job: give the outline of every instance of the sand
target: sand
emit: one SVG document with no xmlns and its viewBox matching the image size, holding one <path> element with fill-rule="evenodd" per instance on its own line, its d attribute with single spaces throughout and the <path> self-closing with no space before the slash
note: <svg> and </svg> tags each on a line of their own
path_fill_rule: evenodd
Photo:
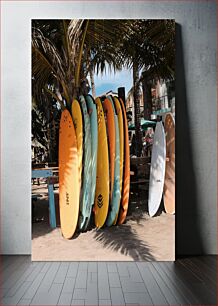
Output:
<svg viewBox="0 0 218 306">
<path fill-rule="evenodd" d="M 33 185 L 34 194 L 40 194 L 41 198 L 36 201 L 35 206 L 34 219 L 38 218 L 38 223 L 33 223 L 32 232 L 32 260 L 35 261 L 173 261 L 175 258 L 175 216 L 166 214 L 161 208 L 157 216 L 152 218 L 148 216 L 147 209 L 147 191 L 142 188 L 131 193 L 129 208 L 127 219 L 125 224 L 97 230 L 94 227 L 84 233 L 76 233 L 73 239 L 67 240 L 62 237 L 60 227 L 53 230 L 49 227 L 48 218 L 48 200 L 45 187 Z M 57 211 L 57 220 L 59 224 L 58 211 L 58 190 L 55 190 L 55 196 Z"/>
</svg>

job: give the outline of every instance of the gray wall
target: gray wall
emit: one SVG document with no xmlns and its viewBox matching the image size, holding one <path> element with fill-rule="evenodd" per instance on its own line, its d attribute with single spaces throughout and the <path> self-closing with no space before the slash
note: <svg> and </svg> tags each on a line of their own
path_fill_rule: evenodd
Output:
<svg viewBox="0 0 218 306">
<path fill-rule="evenodd" d="M 2 125 L 2 140 L 1 147 L 2 151 L 1 202 L 1 251 L 5 254 L 31 254 L 31 207 L 30 202 L 31 182 L 31 154 L 30 150 L 31 128 L 31 105 L 30 72 L 31 50 L 30 46 L 31 18 L 79 18 L 83 17 L 100 18 L 174 18 L 178 24 L 177 29 L 177 94 L 176 98 L 177 142 L 177 174 L 176 197 L 177 203 L 176 226 L 176 248 L 177 254 L 195 254 L 200 253 L 213 254 L 217 252 L 216 242 L 217 194 L 217 180 L 216 176 L 217 162 L 217 137 L 216 122 L 217 118 L 216 85 L 216 3 L 212 1 L 163 1 L 103 2 L 65 2 L 17 1 L 11 2 L 3 1 L 2 6 L 2 65 L 1 69 L 2 83 L 2 109 L 1 113 Z"/>
</svg>

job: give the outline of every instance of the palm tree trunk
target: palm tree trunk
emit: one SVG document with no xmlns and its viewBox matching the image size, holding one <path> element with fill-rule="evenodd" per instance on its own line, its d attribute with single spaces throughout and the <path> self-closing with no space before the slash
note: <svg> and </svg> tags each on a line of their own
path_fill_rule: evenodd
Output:
<svg viewBox="0 0 218 306">
<path fill-rule="evenodd" d="M 48 106 L 47 113 L 48 118 L 47 125 L 47 138 L 48 142 L 47 140 L 48 154 L 48 161 L 50 162 L 52 157 L 51 154 L 51 133 L 49 121 L 50 117 L 50 110 Z"/>
<path fill-rule="evenodd" d="M 92 95 L 95 100 L 96 96 L 96 92 L 95 85 L 94 77 L 94 73 L 92 65 L 90 67 L 90 72 L 89 70 L 90 75 L 91 87 L 92 91 Z"/>
<path fill-rule="evenodd" d="M 152 118 L 150 118 L 152 111 L 152 102 L 151 89 L 151 85 L 146 76 L 143 78 L 142 85 L 143 94 L 144 110 L 144 119 L 150 120 Z"/>
<path fill-rule="evenodd" d="M 133 84 L 134 92 L 133 90 L 134 102 L 134 108 L 135 122 L 135 126 L 136 146 L 136 156 L 141 156 L 142 146 L 142 136 L 141 127 L 140 108 L 140 95 L 139 76 L 139 70 L 138 65 L 134 60 L 133 62 Z"/>
<path fill-rule="evenodd" d="M 52 143 L 51 152 L 51 162 L 54 162 L 55 160 L 55 155 L 57 154 L 55 154 L 57 150 L 56 139 L 56 129 L 54 117 L 54 112 L 52 115 L 51 130 L 51 139 Z"/>
<path fill-rule="evenodd" d="M 48 162 L 52 162 L 52 124 L 51 120 L 52 112 L 52 104 L 50 100 L 47 100 L 47 110 L 46 108 L 47 116 L 47 138 L 48 154 Z"/>
</svg>

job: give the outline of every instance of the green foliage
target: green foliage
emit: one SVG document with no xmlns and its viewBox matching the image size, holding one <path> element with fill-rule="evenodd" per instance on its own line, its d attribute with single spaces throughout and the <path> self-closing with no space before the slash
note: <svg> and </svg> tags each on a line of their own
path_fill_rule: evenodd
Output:
<svg viewBox="0 0 218 306">
<path fill-rule="evenodd" d="M 41 104 L 37 103 L 33 99 L 32 116 L 32 139 L 35 146 L 42 149 L 44 153 L 48 158 L 48 161 L 57 161 L 58 157 L 57 155 L 58 149 L 57 151 L 58 144 L 59 126 L 61 111 L 61 109 L 57 107 L 56 101 L 52 97 Z"/>
<path fill-rule="evenodd" d="M 175 22 L 171 20 L 74 20 L 32 20 L 32 95 L 34 100 L 37 101 L 37 105 L 33 112 L 33 117 L 34 121 L 33 130 L 37 139 L 41 139 L 44 144 L 45 136 L 39 130 L 39 124 L 44 130 L 44 124 L 48 126 L 48 118 L 42 120 L 43 114 L 49 108 L 50 117 L 55 113 L 54 102 L 58 102 L 61 108 L 70 107 L 73 99 L 79 94 L 83 94 L 84 86 L 82 86 L 87 79 L 88 73 L 92 72 L 103 73 L 108 66 L 110 70 L 118 71 L 125 67 L 131 68 L 135 66 L 135 76 L 133 79 L 133 85 L 136 110 L 141 110 L 137 106 L 139 102 L 138 95 L 138 87 L 143 78 L 150 79 L 158 78 L 169 79 L 174 79 L 175 69 Z M 53 141 L 50 135 L 47 140 L 48 147 Z M 137 122 L 140 118 L 140 114 L 135 114 Z"/>
</svg>

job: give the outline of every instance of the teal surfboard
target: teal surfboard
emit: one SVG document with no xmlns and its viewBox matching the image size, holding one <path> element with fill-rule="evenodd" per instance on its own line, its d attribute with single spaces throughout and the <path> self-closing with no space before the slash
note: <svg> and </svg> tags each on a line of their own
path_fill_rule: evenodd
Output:
<svg viewBox="0 0 218 306">
<path fill-rule="evenodd" d="M 90 95 L 85 96 L 85 97 L 88 113 L 90 117 L 91 133 L 89 137 L 91 136 L 91 185 L 90 204 L 89 206 L 90 210 L 89 217 L 88 217 L 84 227 L 85 230 L 89 224 L 91 216 L 92 210 L 93 204 L 94 206 L 95 197 L 96 181 L 97 165 L 97 161 L 98 141 L 98 131 L 97 112 L 96 105 L 91 95 Z"/>
<path fill-rule="evenodd" d="M 85 225 L 87 221 L 90 217 L 90 214 L 92 206 L 90 199 L 91 199 L 91 182 L 92 178 L 91 171 L 92 167 L 91 160 L 91 136 L 90 138 L 91 133 L 91 129 L 90 118 L 84 96 L 80 96 L 79 101 L 83 115 L 84 129 L 83 134 L 84 132 L 83 143 L 83 160 L 82 181 L 81 192 L 80 205 L 80 209 L 79 224 L 78 225 L 80 230 L 85 230 Z"/>
<path fill-rule="evenodd" d="M 118 119 L 114 105 L 113 99 L 112 96 L 110 96 L 106 97 L 110 100 L 114 111 L 115 125 L 115 130 L 116 136 L 115 134 L 116 139 L 115 141 L 116 145 L 115 150 L 115 163 L 114 178 L 114 182 L 112 198 L 110 207 L 112 208 L 109 210 L 107 219 L 106 224 L 108 226 L 112 226 L 114 223 L 116 219 L 119 212 L 120 202 L 121 197 L 120 192 L 120 153 L 119 134 L 119 126 Z"/>
</svg>

